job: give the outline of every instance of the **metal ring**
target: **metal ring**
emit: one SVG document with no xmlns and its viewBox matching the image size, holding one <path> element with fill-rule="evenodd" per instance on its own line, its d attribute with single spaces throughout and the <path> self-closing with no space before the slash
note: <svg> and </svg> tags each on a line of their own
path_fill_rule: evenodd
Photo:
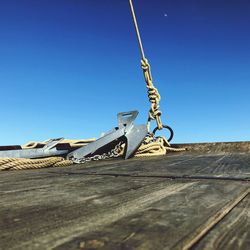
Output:
<svg viewBox="0 0 250 250">
<path fill-rule="evenodd" d="M 169 130 L 170 134 L 169 138 L 166 140 L 169 142 L 173 139 L 174 133 L 171 127 L 167 126 L 168 125 L 163 125 L 163 128 L 165 128 Z M 158 127 L 156 127 L 153 131 L 154 136 L 155 134 L 158 129 Z"/>
</svg>

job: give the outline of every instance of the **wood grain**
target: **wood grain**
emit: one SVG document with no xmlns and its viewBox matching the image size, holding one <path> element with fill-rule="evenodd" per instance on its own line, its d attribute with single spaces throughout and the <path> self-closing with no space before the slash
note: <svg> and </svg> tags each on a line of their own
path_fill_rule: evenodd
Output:
<svg viewBox="0 0 250 250">
<path fill-rule="evenodd" d="M 84 233 L 65 243 L 60 245 L 55 249 L 76 249 L 82 242 L 86 249 L 91 249 L 92 242 L 101 242 L 103 245 L 102 249 L 173 249 L 177 248 L 178 244 L 197 229 L 203 227 L 211 217 L 224 207 L 233 197 L 237 197 L 246 187 L 247 184 L 239 185 L 239 183 L 233 184 L 222 182 L 212 183 L 208 181 L 204 182 L 202 181 L 194 184 L 173 195 L 168 196 L 130 215 L 120 219 L 110 224 L 88 233 Z"/>
<path fill-rule="evenodd" d="M 244 198 L 242 194 L 248 192 L 250 185 L 250 154 L 248 150 L 249 143 L 238 144 L 217 144 L 214 149 L 207 145 L 195 145 L 199 148 L 203 147 L 203 151 L 191 151 L 167 155 L 163 157 L 132 159 L 125 161 L 120 159 L 91 163 L 63 168 L 1 172 L 0 177 L 0 249 L 121 249 L 181 249 L 185 247 L 196 249 L 241 249 L 248 250 L 249 242 L 249 195 Z"/>
<path fill-rule="evenodd" d="M 104 165 L 101 167 L 85 168 L 71 169 L 64 169 L 66 173 L 76 173 L 102 175 L 111 175 L 118 176 L 118 175 L 154 177 L 181 178 L 210 178 L 244 180 L 250 180 L 250 153 L 236 154 L 197 154 L 183 153 L 180 155 L 163 156 L 161 157 L 153 158 L 133 159 L 125 161 L 120 161 L 115 164 Z"/>
<path fill-rule="evenodd" d="M 238 206 L 233 209 L 231 213 L 227 215 L 224 219 L 199 242 L 191 249 L 225 249 L 229 250 L 242 249 L 249 249 L 250 243 L 250 195 L 248 195 Z"/>
</svg>

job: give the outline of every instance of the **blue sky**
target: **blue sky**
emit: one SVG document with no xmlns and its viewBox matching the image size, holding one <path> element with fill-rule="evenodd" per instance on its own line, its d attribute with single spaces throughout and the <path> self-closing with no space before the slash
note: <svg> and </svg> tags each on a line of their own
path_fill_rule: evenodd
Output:
<svg viewBox="0 0 250 250">
<path fill-rule="evenodd" d="M 107 131 L 116 126 L 116 113 L 137 109 L 140 113 L 136 123 L 145 123 L 149 106 L 144 80 L 140 67 L 140 54 L 127 0 L 43 0 L 39 1 L 29 0 L 0 0 L 0 84 L 1 88 L 0 109 L 1 120 L 0 139 L 1 145 L 14 144 L 21 144 L 31 140 L 42 140 L 59 137 L 72 138 L 83 138 L 98 137 L 102 132 Z M 198 0 L 194 1 L 166 0 L 133 0 L 136 12 L 146 55 L 151 64 L 154 83 L 162 96 L 160 105 L 163 113 L 162 120 L 176 131 L 173 142 L 193 142 L 250 140 L 250 31 L 250 2 L 246 0 Z"/>
</svg>

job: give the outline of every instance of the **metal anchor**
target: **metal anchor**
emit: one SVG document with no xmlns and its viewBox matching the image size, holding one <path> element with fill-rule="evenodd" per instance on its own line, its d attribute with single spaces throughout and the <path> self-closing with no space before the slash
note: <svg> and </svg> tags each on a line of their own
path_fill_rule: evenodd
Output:
<svg viewBox="0 0 250 250">
<path fill-rule="evenodd" d="M 67 159 L 73 160 L 74 162 L 78 162 L 85 157 L 97 154 L 98 151 L 102 151 L 106 147 L 116 144 L 120 141 L 124 141 L 126 143 L 125 154 L 125 159 L 131 157 L 132 155 L 140 145 L 144 139 L 148 132 L 146 125 L 134 125 L 133 122 L 138 115 L 138 111 L 132 111 L 128 112 L 122 112 L 117 114 L 118 123 L 118 127 L 114 128 L 112 131 L 108 132 L 103 136 L 97 140 L 87 145 L 75 150 L 67 155 Z"/>
<path fill-rule="evenodd" d="M 4 146 L 0 147 L 0 158 L 8 157 L 11 158 L 27 158 L 32 159 L 37 158 L 41 158 L 53 156 L 62 156 L 72 160 L 77 163 L 82 159 L 90 155 L 94 155 L 104 151 L 108 149 L 112 149 L 116 144 L 121 141 L 126 143 L 125 154 L 125 159 L 129 158 L 136 150 L 140 145 L 143 140 L 148 133 L 146 125 L 134 125 L 133 122 L 138 115 L 138 111 L 131 111 L 129 112 L 123 112 L 117 114 L 118 122 L 118 126 L 97 140 L 87 145 L 81 147 L 77 149 L 74 149 L 69 146 L 65 147 L 60 147 L 60 144 L 63 140 L 63 138 L 53 139 L 49 140 L 46 145 L 41 148 L 26 149 L 22 149 L 21 146 Z"/>
</svg>

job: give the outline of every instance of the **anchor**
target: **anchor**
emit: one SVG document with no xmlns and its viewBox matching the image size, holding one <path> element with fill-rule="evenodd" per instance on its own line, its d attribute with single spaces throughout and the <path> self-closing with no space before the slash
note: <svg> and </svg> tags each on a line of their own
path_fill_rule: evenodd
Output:
<svg viewBox="0 0 250 250">
<path fill-rule="evenodd" d="M 126 145 L 125 150 L 124 158 L 126 159 L 132 156 L 136 150 L 141 144 L 148 132 L 146 125 L 134 125 L 133 122 L 138 115 L 138 111 L 131 111 L 129 112 L 122 112 L 117 114 L 118 123 L 118 127 L 115 128 L 97 140 L 87 145 L 75 150 L 67 155 L 67 159 L 72 160 L 77 163 L 83 158 L 87 157 L 90 155 L 95 155 L 98 151 L 102 151 L 106 146 L 116 144 L 120 141 L 125 142 Z"/>
<path fill-rule="evenodd" d="M 40 148 L 28 149 L 22 149 L 21 146 L 6 146 L 0 147 L 0 158 L 30 158 L 28 159 L 42 158 L 52 156 L 63 156 L 67 159 L 69 159 L 76 163 L 80 163 L 82 159 L 89 156 L 98 154 L 100 152 L 107 151 L 108 148 L 113 148 L 114 144 L 121 142 L 126 144 L 125 149 L 124 158 L 126 159 L 132 156 L 135 151 L 141 144 L 148 132 L 146 125 L 134 125 L 133 123 L 139 112 L 137 111 L 130 111 L 128 112 L 122 112 L 117 114 L 118 123 L 118 127 L 116 127 L 109 132 L 106 133 L 101 137 L 97 140 L 88 144 L 77 149 L 67 148 L 64 149 L 60 148 L 59 143 L 63 141 L 63 138 L 53 139 L 49 140 L 44 147 Z"/>
<path fill-rule="evenodd" d="M 161 117 L 161 113 L 159 104 L 160 100 L 160 95 L 153 83 L 150 64 L 149 63 L 145 56 L 134 10 L 132 0 L 129 0 L 130 7 L 141 54 L 141 65 L 146 83 L 148 93 L 148 97 L 151 104 L 148 116 L 148 121 L 147 125 L 134 125 L 133 123 L 138 114 L 138 111 L 121 112 L 117 114 L 118 126 L 95 141 L 76 149 L 69 146 L 63 148 L 61 143 L 63 138 L 49 140 L 43 148 L 24 149 L 20 146 L 14 146 L 0 147 L 0 158 L 8 157 L 11 158 L 31 158 L 29 159 L 42 158 L 52 156 L 63 156 L 65 159 L 70 160 L 75 163 L 80 163 L 90 159 L 97 160 L 99 156 L 110 155 L 106 152 L 112 152 L 117 145 L 125 143 L 124 159 L 127 159 L 132 156 L 139 147 L 147 135 L 154 136 L 155 132 L 164 128 L 168 129 L 170 133 L 170 137 L 166 142 L 170 142 L 173 137 L 173 130 L 169 126 L 162 124 Z M 149 133 L 151 120 L 156 120 L 157 126 L 151 134 Z"/>
</svg>

